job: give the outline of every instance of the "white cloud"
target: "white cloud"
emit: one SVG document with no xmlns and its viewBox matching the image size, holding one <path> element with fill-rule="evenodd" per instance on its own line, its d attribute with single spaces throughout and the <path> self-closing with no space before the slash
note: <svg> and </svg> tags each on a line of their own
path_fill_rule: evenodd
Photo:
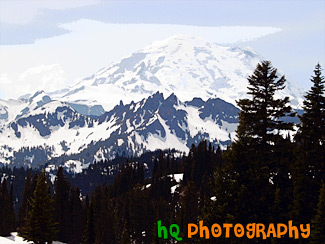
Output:
<svg viewBox="0 0 325 244">
<path fill-rule="evenodd" d="M 31 92 L 38 90 L 54 91 L 61 88 L 65 86 L 66 77 L 64 71 L 59 64 L 54 64 L 50 65 L 41 65 L 34 67 L 30 68 L 24 72 L 19 76 L 19 80 L 20 84 L 24 84 L 24 88 Z"/>
<path fill-rule="evenodd" d="M 11 84 L 12 83 L 10 79 L 9 78 L 7 73 L 4 73 L 0 74 L 0 83 L 1 87 L 3 87 Z"/>
<path fill-rule="evenodd" d="M 0 76 L 0 98 L 7 98 L 5 97 L 10 98 L 10 96 L 6 96 L 9 90 L 8 88 L 13 86 L 13 82 L 10 79 L 8 75 L 8 73 L 1 73 Z M 12 95 L 14 94 L 9 94 Z"/>
<path fill-rule="evenodd" d="M 42 0 L 0 0 L 0 22 L 5 23 L 22 25 L 30 22 L 38 15 L 40 15 L 42 10 L 46 9 L 61 10 L 82 7 L 97 4 L 101 1 L 99 0 Z"/>
<path fill-rule="evenodd" d="M 66 83 L 66 78 L 64 70 L 57 64 L 53 64 L 51 65 L 41 65 L 29 68 L 21 74 L 19 75 L 17 80 L 15 81 L 12 80 L 7 73 L 0 74 L 0 84 L 2 89 L 1 91 L 5 98 L 12 98 L 20 96 L 25 94 L 32 93 L 38 90 L 53 91 L 65 87 Z"/>
</svg>

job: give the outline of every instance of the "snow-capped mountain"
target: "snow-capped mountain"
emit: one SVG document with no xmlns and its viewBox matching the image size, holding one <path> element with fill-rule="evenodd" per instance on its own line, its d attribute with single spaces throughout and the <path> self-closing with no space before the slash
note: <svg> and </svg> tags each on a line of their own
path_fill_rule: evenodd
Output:
<svg viewBox="0 0 325 244">
<path fill-rule="evenodd" d="M 46 95 L 39 97 L 45 103 L 35 107 L 6 125 L 2 126 L 0 140 L 0 162 L 13 162 L 17 165 L 29 165 L 36 166 L 62 156 L 67 160 L 82 160 L 83 165 L 105 158 L 113 158 L 118 155 L 140 155 L 146 151 L 153 151 L 157 149 L 166 149 L 173 148 L 186 153 L 193 143 L 197 143 L 204 139 L 212 141 L 215 146 L 229 144 L 234 137 L 238 119 L 238 108 L 231 104 L 217 98 L 204 101 L 200 98 L 196 98 L 190 101 L 182 102 L 173 93 L 165 99 L 163 94 L 158 92 L 145 99 L 125 105 L 122 102 L 111 110 L 95 119 L 82 115 L 66 103 L 55 101 Z M 43 93 L 38 93 L 37 96 Z"/>
<path fill-rule="evenodd" d="M 101 70 L 71 87 L 51 93 L 39 91 L 32 95 L 26 95 L 17 100 L 0 100 L 0 163 L 12 163 L 16 165 L 35 166 L 53 161 L 60 163 L 70 162 L 77 163 L 79 168 L 96 160 L 107 158 L 113 158 L 118 155 L 138 155 L 150 150 L 174 148 L 186 153 L 192 144 L 205 139 L 212 141 L 214 145 L 224 147 L 234 139 L 238 120 L 239 109 L 235 106 L 235 101 L 241 98 L 247 97 L 247 78 L 253 71 L 261 58 L 251 50 L 216 45 L 195 37 L 175 36 L 166 40 L 157 42 Z M 289 81 L 285 90 L 277 95 L 282 96 L 289 96 L 293 105 L 297 106 L 302 100 L 301 91 Z"/>
<path fill-rule="evenodd" d="M 61 91 L 51 95 L 56 99 L 67 102 L 83 104 L 102 105 L 105 110 L 111 110 L 121 99 L 125 104 L 134 101 L 139 101 L 143 98 L 153 94 L 158 91 L 167 96 L 173 93 L 182 101 L 187 101 L 199 97 L 205 100 L 211 98 L 219 98 L 236 105 L 236 100 L 247 97 L 247 77 L 251 75 L 257 64 L 263 59 L 252 50 L 223 46 L 208 42 L 200 38 L 178 35 L 162 41 L 158 41 L 147 47 L 107 67 L 88 77 L 66 90 Z M 301 92 L 294 83 L 288 81 L 287 88 L 278 95 L 289 96 L 292 104 L 296 106 L 301 103 Z"/>
</svg>

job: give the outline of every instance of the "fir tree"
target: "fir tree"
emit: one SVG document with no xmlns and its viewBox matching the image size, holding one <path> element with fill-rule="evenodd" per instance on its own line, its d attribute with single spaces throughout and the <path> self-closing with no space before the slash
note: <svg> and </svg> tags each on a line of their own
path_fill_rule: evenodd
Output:
<svg viewBox="0 0 325 244">
<path fill-rule="evenodd" d="M 63 168 L 61 166 L 58 170 L 56 177 L 55 188 L 54 199 L 55 215 L 55 219 L 58 224 L 58 240 L 63 242 L 67 242 L 69 239 L 71 223 L 70 224 L 71 216 L 71 212 L 69 208 L 69 203 L 70 185 L 68 181 L 63 172 Z"/>
<path fill-rule="evenodd" d="M 237 129 L 237 140 L 232 144 L 231 148 L 224 153 L 224 163 L 221 169 L 217 169 L 214 176 L 215 180 L 214 185 L 216 200 L 211 208 L 216 213 L 212 214 L 206 213 L 210 217 L 209 221 L 213 220 L 213 215 L 226 222 L 236 222 L 244 224 L 251 222 L 266 222 L 270 221 L 269 213 L 274 209 L 273 202 L 277 205 L 282 204 L 281 199 L 274 199 L 276 196 L 276 187 L 281 189 L 285 188 L 282 184 L 287 184 L 286 180 L 282 179 L 282 174 L 288 178 L 288 174 L 282 173 L 283 165 L 288 162 L 275 162 L 279 159 L 275 156 L 281 149 L 280 145 L 284 145 L 283 138 L 280 132 L 287 130 L 292 130 L 293 123 L 284 121 L 282 117 L 289 116 L 294 116 L 288 103 L 289 97 L 275 99 L 276 92 L 280 91 L 284 89 L 286 80 L 284 76 L 279 77 L 276 67 L 274 69 L 269 61 L 264 61 L 258 64 L 253 74 L 248 79 L 249 84 L 248 88 L 250 99 L 242 99 L 238 101 L 238 105 L 241 109 L 239 116 L 239 125 Z M 281 172 L 281 177 L 277 178 L 277 187 L 271 180 Z"/>
<path fill-rule="evenodd" d="M 317 207 L 317 212 L 315 216 L 312 221 L 312 225 L 311 232 L 312 242 L 310 243 L 325 243 L 325 195 L 325 182 L 323 182 L 322 187 L 319 194 L 319 199 Z"/>
<path fill-rule="evenodd" d="M 276 92 L 284 89 L 286 80 L 284 76 L 278 78 L 277 69 L 272 67 L 271 62 L 267 61 L 264 61 L 260 64 L 258 64 L 253 74 L 248 77 L 249 84 L 248 89 L 249 90 L 248 94 L 251 95 L 251 99 L 243 99 L 238 101 L 238 105 L 241 109 L 239 116 L 239 125 L 237 130 L 237 134 L 239 141 L 255 146 L 255 149 L 262 149 L 264 154 L 268 150 L 271 144 L 277 141 L 280 136 L 279 133 L 282 130 L 292 130 L 293 123 L 289 122 L 285 122 L 280 119 L 287 115 L 291 116 L 295 115 L 290 111 L 292 110 L 290 105 L 288 105 L 289 97 L 276 99 L 274 96 Z"/>
<path fill-rule="evenodd" d="M 132 243 L 130 239 L 130 234 L 128 229 L 127 224 L 128 223 L 124 222 L 123 229 L 121 236 L 121 244 L 127 244 Z"/>
<path fill-rule="evenodd" d="M 296 137 L 297 141 L 303 145 L 304 149 L 311 150 L 319 148 L 320 146 L 324 146 L 325 138 L 325 126 L 324 128 L 325 120 L 325 99 L 324 95 L 325 91 L 325 82 L 324 77 L 321 72 L 322 70 L 320 64 L 317 64 L 314 71 L 314 76 L 312 76 L 311 80 L 313 84 L 310 91 L 308 91 L 305 97 L 303 104 L 304 113 L 300 117 L 301 122 L 299 130 Z"/>
<path fill-rule="evenodd" d="M 303 108 L 304 112 L 302 116 L 300 116 L 301 123 L 298 131 L 295 137 L 298 146 L 296 152 L 297 161 L 293 169 L 294 197 L 292 214 L 298 221 L 308 223 L 315 214 L 315 211 L 317 203 L 317 196 L 321 186 L 321 180 L 325 178 L 325 153 L 324 149 L 325 135 L 325 99 L 324 95 L 325 91 L 324 82 L 324 78 L 321 73 L 321 66 L 317 64 L 314 71 L 314 75 L 311 79 L 313 85 L 306 95 Z"/>
<path fill-rule="evenodd" d="M 9 193 L 6 178 L 4 178 L 1 185 L 0 194 L 0 236 L 9 236 L 11 232 L 15 230 L 15 217 L 14 213 L 13 200 Z"/>
<path fill-rule="evenodd" d="M 70 230 L 69 241 L 68 243 L 74 244 L 78 244 L 81 243 L 82 239 L 83 232 L 85 228 L 86 222 L 85 224 L 86 216 L 85 212 L 82 206 L 82 202 L 80 199 L 80 192 L 79 188 L 75 188 L 77 189 L 71 189 L 71 196 L 69 209 L 71 213 L 71 215 L 70 213 L 71 219 L 70 218 L 71 225 L 67 227 Z"/>
<path fill-rule="evenodd" d="M 29 202 L 32 195 L 31 177 L 30 173 L 28 173 L 25 180 L 23 196 L 21 206 L 19 210 L 19 214 L 18 225 L 19 227 L 23 227 L 25 223 L 25 221 L 28 215 L 28 211 L 30 210 L 30 206 Z"/>
<path fill-rule="evenodd" d="M 87 221 L 84 238 L 84 244 L 94 244 L 96 239 L 95 235 L 94 218 L 94 212 L 93 205 L 94 204 L 90 203 L 87 215 Z"/>
<path fill-rule="evenodd" d="M 311 80 L 313 84 L 310 91 L 308 91 L 305 97 L 303 104 L 304 113 L 300 117 L 301 124 L 300 125 L 299 130 L 296 136 L 296 139 L 304 153 L 305 160 L 308 164 L 308 170 L 312 173 L 312 177 L 316 179 L 320 184 L 320 180 L 325 178 L 325 157 L 324 159 L 325 152 L 324 150 L 325 136 L 325 82 L 324 77 L 321 72 L 322 70 L 320 64 L 317 64 L 314 71 L 314 76 L 312 76 Z"/>
<path fill-rule="evenodd" d="M 49 187 L 44 170 L 39 177 L 36 184 L 35 190 L 32 197 L 31 202 L 31 209 L 26 220 L 26 225 L 20 234 L 25 240 L 32 241 L 37 244 L 41 244 L 50 243 L 54 240 L 57 233 L 56 224 L 54 220 L 54 214 L 53 201 L 49 193 Z"/>
<path fill-rule="evenodd" d="M 184 192 L 184 196 L 180 204 L 181 205 L 180 210 L 178 214 L 178 222 L 180 226 L 180 229 L 185 240 L 188 235 L 187 231 L 187 227 L 188 223 L 196 223 L 197 225 L 197 221 L 199 214 L 199 197 L 197 191 L 197 189 L 194 182 L 189 182 Z"/>
</svg>

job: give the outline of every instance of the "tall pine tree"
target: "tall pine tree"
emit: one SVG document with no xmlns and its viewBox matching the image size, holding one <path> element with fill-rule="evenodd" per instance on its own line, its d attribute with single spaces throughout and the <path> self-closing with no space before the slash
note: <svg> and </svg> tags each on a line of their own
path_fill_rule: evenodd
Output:
<svg viewBox="0 0 325 244">
<path fill-rule="evenodd" d="M 58 170 L 56 177 L 55 188 L 54 198 L 55 214 L 55 220 L 57 221 L 58 225 L 58 240 L 64 242 L 68 242 L 69 239 L 71 223 L 70 224 L 71 216 L 71 212 L 69 208 L 69 203 L 70 185 L 68 181 L 63 172 L 63 168 L 61 166 Z"/>
<path fill-rule="evenodd" d="M 26 218 L 27 218 L 29 209 L 30 209 L 30 205 L 29 202 L 32 195 L 31 176 L 29 171 L 28 173 L 25 180 L 24 189 L 21 206 L 20 206 L 18 218 L 18 227 L 20 227 L 24 226 Z"/>
<path fill-rule="evenodd" d="M 52 243 L 55 238 L 57 232 L 56 225 L 54 218 L 54 214 L 53 201 L 49 193 L 49 186 L 44 170 L 38 178 L 33 196 L 31 200 L 31 209 L 26 220 L 26 224 L 21 233 L 20 234 L 25 240 L 32 241 L 38 244 Z"/>
<path fill-rule="evenodd" d="M 13 200 L 9 193 L 8 188 L 7 182 L 6 178 L 4 178 L 1 185 L 0 192 L 0 236 L 9 236 L 11 232 L 15 230 L 15 217 L 14 213 Z"/>
<path fill-rule="evenodd" d="M 276 163 L 276 152 L 280 151 L 280 146 L 284 143 L 278 143 L 284 140 L 282 135 L 284 131 L 292 130 L 293 123 L 284 121 L 284 116 L 294 116 L 288 97 L 280 98 L 276 98 L 276 93 L 284 89 L 286 80 L 284 76 L 279 77 L 277 69 L 273 67 L 269 61 L 264 61 L 258 64 L 254 72 L 248 79 L 249 84 L 248 89 L 248 94 L 251 98 L 238 100 L 238 105 L 241 109 L 239 116 L 239 125 L 237 129 L 237 140 L 232 144 L 231 148 L 224 153 L 225 162 L 222 168 L 216 171 L 215 180 L 215 195 L 217 199 L 212 209 L 217 210 L 215 214 L 225 221 L 234 221 L 244 224 L 250 222 L 263 222 L 267 223 L 270 219 L 270 214 L 272 210 L 275 196 L 276 187 L 282 189 L 284 180 L 278 181 L 280 185 L 274 186 L 275 181 L 274 178 L 278 175 L 282 166 Z"/>
<path fill-rule="evenodd" d="M 74 244 L 78 244 L 82 242 L 83 231 L 84 231 L 86 223 L 86 214 L 85 210 L 82 205 L 82 202 L 80 198 L 80 192 L 79 188 L 73 189 L 72 187 L 71 191 L 70 198 L 70 204 L 71 218 L 70 220 L 71 224 L 68 228 L 70 231 L 69 241 L 68 243 Z"/>
<path fill-rule="evenodd" d="M 94 209 L 93 204 L 91 201 L 89 208 L 88 207 L 87 220 L 86 228 L 85 231 L 84 236 L 83 240 L 84 239 L 83 243 L 86 244 L 91 244 L 95 243 L 96 236 L 95 232 L 94 221 Z"/>
<path fill-rule="evenodd" d="M 320 65 L 321 64 L 317 64 L 314 71 L 314 76 L 312 76 L 311 81 L 313 84 L 310 91 L 308 91 L 305 97 L 303 104 L 304 113 L 300 117 L 301 122 L 299 130 L 296 137 L 297 141 L 304 146 L 304 149 L 311 150 L 317 150 L 319 147 L 324 146 L 325 138 L 325 126 L 324 128 L 325 120 L 325 96 L 324 98 L 325 90 L 325 83 L 324 76 L 322 76 L 322 69 Z"/>
<path fill-rule="evenodd" d="M 312 229 L 311 233 L 312 241 L 311 243 L 325 243 L 325 220 L 324 222 L 325 216 L 325 182 L 323 182 L 322 187 L 320 190 L 318 203 L 317 206 L 317 211 L 315 216 L 312 220 Z"/>
<path fill-rule="evenodd" d="M 251 99 L 242 99 L 238 101 L 238 105 L 241 109 L 239 116 L 239 125 L 237 130 L 237 134 L 239 141 L 245 143 L 249 146 L 252 145 L 256 149 L 262 150 L 262 153 L 269 152 L 270 148 L 278 139 L 280 137 L 279 132 L 282 130 L 291 130 L 294 124 L 289 122 L 284 122 L 281 118 L 295 115 L 291 112 L 292 108 L 288 105 L 289 97 L 275 99 L 275 92 L 285 89 L 285 76 L 278 77 L 277 69 L 273 67 L 269 61 L 264 61 L 260 64 L 258 64 L 253 74 L 248 79 L 249 83 L 248 90 L 249 90 L 248 94 L 251 95 Z"/>
<path fill-rule="evenodd" d="M 304 112 L 302 116 L 300 116 L 301 123 L 298 131 L 295 137 L 298 146 L 296 152 L 297 161 L 293 170 L 294 196 L 292 215 L 298 221 L 308 223 L 314 215 L 317 203 L 317 199 L 318 193 L 321 187 L 321 180 L 325 178 L 325 152 L 324 148 L 325 136 L 325 95 L 324 78 L 321 72 L 322 71 L 321 66 L 317 64 L 314 71 L 314 75 L 311 79 L 313 85 L 306 95 L 303 105 Z"/>
<path fill-rule="evenodd" d="M 322 76 L 322 69 L 320 65 L 321 64 L 317 64 L 314 71 L 314 76 L 312 76 L 311 80 L 313 84 L 310 91 L 308 91 L 305 97 L 303 104 L 304 113 L 300 117 L 301 123 L 296 138 L 297 142 L 301 145 L 302 149 L 305 153 L 306 161 L 308 161 L 309 166 L 309 170 L 312 172 L 312 176 L 320 182 L 320 180 L 325 178 L 325 157 L 324 159 L 325 151 L 324 149 L 325 137 L 325 83 L 324 76 Z"/>
</svg>

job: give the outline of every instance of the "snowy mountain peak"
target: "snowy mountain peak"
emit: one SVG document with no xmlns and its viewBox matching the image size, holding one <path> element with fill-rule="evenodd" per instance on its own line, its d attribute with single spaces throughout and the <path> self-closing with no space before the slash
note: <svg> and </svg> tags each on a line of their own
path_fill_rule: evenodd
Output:
<svg viewBox="0 0 325 244">
<path fill-rule="evenodd" d="M 143 49 L 144 52 L 148 52 L 148 51 L 157 49 L 170 50 L 176 50 L 181 46 L 190 48 L 197 47 L 201 46 L 201 47 L 209 45 L 209 43 L 201 37 L 179 34 L 180 35 L 175 35 L 168 38 L 164 40 L 156 41 L 147 47 Z"/>
<path fill-rule="evenodd" d="M 35 92 L 34 95 L 32 95 L 29 99 L 30 104 L 36 97 L 37 100 L 37 97 L 44 96 L 45 94 L 46 93 L 42 90 Z"/>
<path fill-rule="evenodd" d="M 138 101 L 159 91 L 167 97 L 173 93 L 181 100 L 190 100 L 195 97 L 199 97 L 205 100 L 211 98 L 220 98 L 235 105 L 237 99 L 247 97 L 247 77 L 252 74 L 257 64 L 262 60 L 253 50 L 240 48 L 223 46 L 208 42 L 202 38 L 183 35 L 177 35 L 164 40 L 155 42 L 143 49 L 134 53 L 86 78 L 63 93 L 57 93 L 54 98 L 72 103 L 81 103 L 93 105 L 102 105 L 106 111 L 112 109 L 120 99 L 125 103 L 129 103 L 133 100 Z M 293 105 L 298 105 L 301 101 L 301 95 L 298 88 L 290 82 L 280 96 L 290 96 Z"/>
</svg>

